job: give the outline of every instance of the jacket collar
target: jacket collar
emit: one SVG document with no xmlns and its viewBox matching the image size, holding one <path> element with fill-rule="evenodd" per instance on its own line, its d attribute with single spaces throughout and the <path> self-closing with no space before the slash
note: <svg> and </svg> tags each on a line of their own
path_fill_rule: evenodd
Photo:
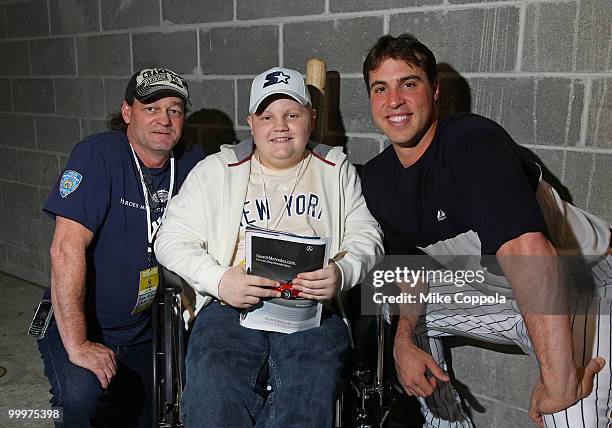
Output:
<svg viewBox="0 0 612 428">
<path fill-rule="evenodd" d="M 250 160 L 255 150 L 255 145 L 252 138 L 248 138 L 235 145 L 223 145 L 221 148 L 221 154 L 228 167 L 236 167 Z M 334 147 L 310 141 L 307 146 L 311 151 L 315 157 L 332 166 L 335 166 L 335 162 L 327 158 L 333 148 Z"/>
</svg>

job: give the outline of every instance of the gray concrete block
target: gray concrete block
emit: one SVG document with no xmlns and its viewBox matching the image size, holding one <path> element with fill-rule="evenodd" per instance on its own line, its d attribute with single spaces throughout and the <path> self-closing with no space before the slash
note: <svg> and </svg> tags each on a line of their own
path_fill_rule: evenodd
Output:
<svg viewBox="0 0 612 428">
<path fill-rule="evenodd" d="M 249 114 L 249 105 L 250 91 L 252 79 L 240 79 L 237 81 L 238 101 L 236 123 L 237 126 L 248 126 L 246 119 Z"/>
<path fill-rule="evenodd" d="M 587 129 L 586 142 L 587 145 L 601 147 L 612 147 L 612 96 L 610 88 L 612 87 L 612 79 L 597 79 L 593 81 L 592 88 Z"/>
<path fill-rule="evenodd" d="M 526 409 L 517 409 L 513 407 L 496 404 L 494 406 L 494 415 L 493 424 L 489 426 L 502 428 L 533 427 L 534 423 L 529 417 Z M 524 399 L 528 399 L 531 394 L 531 390 L 527 395 Z M 523 377 L 523 374 L 518 375 Z"/>
<path fill-rule="evenodd" d="M 118 112 L 120 108 L 121 104 L 124 99 L 125 95 L 125 90 L 129 79 L 104 79 L 105 107 L 107 114 Z"/>
<path fill-rule="evenodd" d="M 364 0 L 330 0 L 330 12 L 354 12 L 372 10 L 391 9 L 398 8 L 415 7 L 427 5 L 438 5 L 443 3 L 443 0 Z M 373 45 L 374 41 L 371 42 Z"/>
<path fill-rule="evenodd" d="M 224 114 L 231 123 L 232 128 L 235 120 L 235 89 L 233 80 L 204 80 L 200 81 L 188 81 L 192 105 L 190 117 L 202 109 L 207 110 L 216 110 Z M 210 121 L 203 117 L 197 119 L 203 119 L 204 123 L 210 124 Z M 218 125 L 229 125 L 227 123 Z"/>
<path fill-rule="evenodd" d="M 60 168 L 59 170 L 63 172 L 64 171 L 69 159 L 69 156 L 67 155 L 59 155 L 59 164 Z M 46 196 L 45 194 L 45 200 L 44 198 L 43 203 L 46 199 L 47 194 Z"/>
<path fill-rule="evenodd" d="M 582 80 L 546 78 L 477 78 L 470 79 L 472 111 L 494 120 L 501 124 L 519 144 L 527 144 L 575 146 L 580 138 L 580 124 L 582 112 L 582 101 L 584 90 L 584 84 Z"/>
<path fill-rule="evenodd" d="M 49 4 L 51 28 L 51 34 L 72 34 L 77 33 L 99 31 L 99 12 L 97 0 L 49 0 Z"/>
<path fill-rule="evenodd" d="M 41 113 L 55 113 L 54 100 L 54 88 L 52 79 L 13 79 L 12 83 L 14 110 L 18 112 Z"/>
<path fill-rule="evenodd" d="M 21 183 L 39 186 L 50 187 L 55 183 L 59 174 L 57 155 L 25 151 L 18 151 L 17 156 L 19 175 L 19 180 Z"/>
<path fill-rule="evenodd" d="M 573 32 L 567 30 L 573 27 L 572 23 L 576 14 L 576 7 L 575 2 L 570 3 L 548 4 L 533 4 L 527 6 L 525 30 L 525 36 L 521 68 L 525 70 L 542 71 L 567 71 L 572 70 L 572 58 Z"/>
<path fill-rule="evenodd" d="M 72 75 L 76 74 L 74 38 L 54 38 L 52 39 L 45 39 L 31 40 L 29 45 L 32 64 L 31 66 L 32 74 L 39 75 Z"/>
<path fill-rule="evenodd" d="M 608 154 L 597 154 L 595 158 L 595 169 L 592 186 L 592 191 L 589 203 L 589 210 L 603 218 L 612 224 L 612 194 L 611 190 L 612 176 L 612 155 Z"/>
<path fill-rule="evenodd" d="M 250 130 L 244 130 L 240 129 L 242 130 L 236 130 L 236 133 L 237 141 L 242 141 L 246 139 L 251 137 L 251 135 Z"/>
<path fill-rule="evenodd" d="M 133 64 L 134 70 L 157 67 L 169 68 L 178 73 L 185 74 L 197 73 L 197 33 L 194 31 L 177 31 L 179 32 L 160 33 L 162 32 L 134 34 L 132 39 L 133 49 Z"/>
<path fill-rule="evenodd" d="M 0 147 L 0 179 L 4 179 L 8 180 L 17 181 L 19 173 L 18 175 L 17 153 L 16 149 L 10 148 L 6 148 Z"/>
<path fill-rule="evenodd" d="M 9 79 L 0 79 L 0 111 L 12 111 L 12 95 L 11 84 Z"/>
<path fill-rule="evenodd" d="M 370 138 L 352 137 L 348 137 L 345 148 L 349 161 L 354 164 L 363 165 L 371 159 L 380 153 L 380 145 L 378 140 Z M 330 140 L 327 138 L 326 143 Z"/>
<path fill-rule="evenodd" d="M 130 40 L 128 34 L 118 34 L 114 35 L 108 35 L 85 37 L 77 38 L 77 49 L 78 67 L 79 75 L 88 76 L 92 75 L 115 76 L 126 76 L 131 75 Z"/>
<path fill-rule="evenodd" d="M 23 219 L 22 224 L 23 234 L 24 240 L 27 244 L 27 248 L 38 253 L 44 254 L 48 252 L 50 247 L 54 230 L 54 226 L 37 220 Z"/>
<path fill-rule="evenodd" d="M 583 209 L 587 209 L 587 197 L 589 186 L 589 180 L 591 172 L 593 168 L 596 155 L 589 153 L 567 151 L 566 157 L 565 173 L 563 177 L 563 183 L 566 187 L 571 197 L 571 203 Z"/>
<path fill-rule="evenodd" d="M 6 254 L 7 250 L 6 249 L 6 245 L 2 244 L 0 244 L 0 271 L 5 272 L 7 271 L 7 259 Z"/>
<path fill-rule="evenodd" d="M 218 152 L 222 144 L 234 144 L 239 141 L 234 129 L 221 121 L 221 125 L 204 125 L 187 123 L 183 131 L 183 140 L 187 141 L 187 146 L 192 146 L 199 145 L 204 151 L 208 155 Z M 211 119 L 220 114 L 227 120 L 227 116 L 217 110 L 213 110 L 211 115 L 210 111 L 205 112 Z"/>
<path fill-rule="evenodd" d="M 461 72 L 487 72 L 512 71 L 514 67 L 518 42 L 519 22 L 519 7 L 501 7 L 496 8 L 455 10 L 451 13 L 444 11 L 421 12 L 390 15 L 389 32 L 396 35 L 408 31 L 414 34 L 433 51 L 439 63 L 445 62 Z M 366 46 L 371 46 L 375 40 L 371 40 Z"/>
<path fill-rule="evenodd" d="M 108 131 L 105 120 L 81 119 L 80 122 L 80 138 L 83 139 L 92 134 L 101 132 Z M 65 165 L 65 161 L 64 164 L 60 163 L 61 165 Z"/>
<path fill-rule="evenodd" d="M 487 395 L 496 381 L 495 368 L 494 362 L 487 358 L 484 349 L 473 346 L 460 346 L 452 349 L 452 366 L 456 380 L 455 386 L 459 389 L 460 394 L 465 400 L 470 394 Z M 465 392 L 469 390 L 469 394 Z"/>
<path fill-rule="evenodd" d="M 73 78 L 59 78 L 54 80 L 56 97 L 56 102 L 57 114 L 61 115 L 78 116 L 80 115 L 79 102 L 79 97 L 77 83 L 77 79 Z"/>
<path fill-rule="evenodd" d="M 31 148 L 35 148 L 36 146 L 34 122 L 34 118 L 31 116 L 12 114 L 0 114 L 0 128 L 2 131 L 0 134 L 0 146 L 10 147 Z"/>
<path fill-rule="evenodd" d="M 612 70 L 612 65 L 609 60 L 609 22 L 612 15 L 612 4 L 607 0 L 587 0 L 580 2 L 558 3 L 535 3 L 527 6 L 525 30 L 525 40 L 523 50 L 522 69 L 528 71 L 550 71 L 554 72 L 575 71 L 583 71 L 590 72 Z"/>
<path fill-rule="evenodd" d="M 5 7 L 4 5 L 0 5 L 0 38 L 5 38 L 7 37 L 6 18 Z"/>
<path fill-rule="evenodd" d="M 512 1 L 510 0 L 448 0 L 449 4 L 463 4 L 480 3 L 484 3 L 496 1 Z"/>
<path fill-rule="evenodd" d="M 287 23 L 283 29 L 284 46 L 283 51 L 285 66 L 305 72 L 306 62 L 313 57 L 321 58 L 326 61 L 328 70 L 343 72 L 360 72 L 369 47 L 383 34 L 383 17 L 364 17 L 362 18 L 340 19 L 329 21 L 294 23 Z"/>
<path fill-rule="evenodd" d="M 77 79 L 77 86 L 79 97 L 79 102 L 80 112 L 79 116 L 91 118 L 105 118 L 106 114 L 104 106 L 104 88 L 102 79 Z"/>
<path fill-rule="evenodd" d="M 48 253 L 49 252 L 45 252 L 43 256 L 45 275 L 44 281 L 37 285 L 48 287 L 50 286 L 51 266 L 50 257 Z M 49 402 L 50 399 L 45 402 Z"/>
<path fill-rule="evenodd" d="M 234 12 L 233 2 L 225 0 L 209 0 L 204 3 L 199 0 L 162 0 L 162 21 L 164 25 L 216 22 L 233 20 Z"/>
<path fill-rule="evenodd" d="M 200 30 L 200 52 L 201 70 L 203 74 L 219 74 L 223 75 L 234 74 L 258 74 L 270 68 L 279 64 L 278 42 L 279 34 L 279 26 L 255 26 L 251 27 L 231 27 L 207 29 Z"/>
<path fill-rule="evenodd" d="M 102 30 L 133 28 L 144 26 L 159 26 L 160 22 L 160 11 L 158 3 L 153 4 L 147 0 L 134 0 L 127 2 L 120 0 L 101 0 Z"/>
<path fill-rule="evenodd" d="M 11 246 L 6 246 L 7 252 L 7 261 L 6 272 L 8 273 L 38 284 L 48 284 L 49 280 L 49 275 L 45 268 L 45 257 L 38 253 Z"/>
<path fill-rule="evenodd" d="M 25 219 L 11 214 L 0 213 L 0 241 L 4 244 L 24 247 L 24 240 L 23 236 L 22 223 Z"/>
<path fill-rule="evenodd" d="M 452 364 L 456 379 L 454 383 L 466 405 L 476 426 L 503 428 L 532 426 L 527 421 L 527 410 L 532 387 L 537 375 L 537 365 L 531 358 L 523 354 L 503 352 L 471 346 L 461 346 L 452 348 Z M 511 352 L 518 352 L 518 348 L 504 348 Z"/>
<path fill-rule="evenodd" d="M 577 38 L 575 45 L 576 68 L 581 71 L 591 72 L 596 71 L 612 71 L 612 63 L 610 60 L 610 20 L 612 16 L 612 3 L 608 0 L 584 0 L 576 3 L 579 7 L 579 13 L 578 22 L 574 19 L 570 28 L 578 27 L 576 32 Z"/>
<path fill-rule="evenodd" d="M 101 118 L 105 118 L 104 97 L 104 88 L 102 79 L 85 78 L 83 79 L 65 79 L 61 78 L 55 80 L 55 84 L 57 96 L 56 101 L 57 110 L 58 114 L 62 115 L 82 117 Z"/>
<path fill-rule="evenodd" d="M 441 117 L 446 117 L 458 112 L 469 112 L 472 110 L 470 89 L 467 80 L 464 78 L 447 64 L 439 64 L 438 71 L 440 97 L 438 103 L 438 110 Z"/>
<path fill-rule="evenodd" d="M 315 15 L 324 13 L 325 7 L 325 0 L 314 0 L 307 2 L 300 0 L 236 0 L 236 14 L 238 20 L 245 20 L 275 17 L 292 16 Z"/>
<path fill-rule="evenodd" d="M 534 128 L 534 140 L 537 144 L 574 146 L 580 141 L 581 118 L 583 109 L 584 89 L 584 81 L 577 79 L 566 79 L 544 78 L 535 80 L 535 88 L 536 93 L 535 104 L 535 120 L 538 126 Z"/>
<path fill-rule="evenodd" d="M 47 0 L 33 0 L 31 1 L 23 1 L 6 4 L 5 7 L 8 37 L 19 37 L 42 36 L 49 34 L 49 26 L 47 10 Z"/>
<path fill-rule="evenodd" d="M 551 181 L 560 182 L 562 181 L 564 160 L 564 150 L 533 149 L 529 149 L 538 159 L 538 163 L 545 168 L 545 179 L 547 174 L 551 174 L 554 180 L 547 179 L 550 183 L 554 185 Z"/>
<path fill-rule="evenodd" d="M 490 397 L 498 399 L 507 404 L 519 407 L 526 411 L 529 407 L 531 393 L 536 379 L 539 374 L 537 363 L 529 356 L 522 354 L 507 354 L 488 350 L 484 350 L 485 358 L 493 361 L 495 365 L 495 373 L 496 383 L 489 385 Z M 503 387 L 494 388 L 495 384 L 499 385 L 503 383 Z"/>
<path fill-rule="evenodd" d="M 53 189 L 38 189 L 38 205 L 40 208 L 40 218 L 45 224 L 55 225 L 54 219 L 42 210 L 51 192 L 59 192 L 58 186 L 53 186 Z M 63 168 L 60 170 L 63 172 Z M 64 163 L 62 166 L 66 164 Z"/>
<path fill-rule="evenodd" d="M 326 90 L 329 95 L 328 102 L 328 118 L 327 129 L 336 133 L 353 132 L 370 132 L 375 133 L 379 132 L 371 117 L 369 102 L 363 79 L 357 78 L 330 78 L 328 81 L 328 86 Z"/>
<path fill-rule="evenodd" d="M 65 153 L 69 153 L 79 140 L 80 135 L 79 120 L 74 118 L 40 116 L 36 118 L 36 129 L 37 147 L 42 150 Z"/>
<path fill-rule="evenodd" d="M 501 124 L 518 144 L 535 144 L 533 126 L 533 113 L 534 83 L 533 79 L 478 78 L 468 80 L 471 91 L 471 104 L 473 112 L 489 118 Z"/>
<path fill-rule="evenodd" d="M 4 41 L 0 43 L 0 58 L 4 58 L 0 63 L 0 75 L 10 75 L 21 76 L 30 74 L 30 64 L 28 50 L 28 42 L 24 41 Z"/>
<path fill-rule="evenodd" d="M 40 219 L 40 208 L 39 191 L 37 187 L 23 184 L 4 182 L 0 182 L 0 191 L 2 194 L 2 212 L 30 218 L 35 219 Z"/>
</svg>

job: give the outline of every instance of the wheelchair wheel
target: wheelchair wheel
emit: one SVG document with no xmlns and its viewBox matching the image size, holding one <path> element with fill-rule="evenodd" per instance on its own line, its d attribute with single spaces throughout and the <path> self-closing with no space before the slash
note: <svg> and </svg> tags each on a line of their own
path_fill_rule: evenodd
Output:
<svg viewBox="0 0 612 428">
<path fill-rule="evenodd" d="M 336 417 L 337 421 L 336 427 L 351 428 L 382 428 L 388 426 L 390 410 L 396 399 L 404 393 L 398 385 L 393 361 L 392 348 L 394 334 L 393 327 L 385 321 L 384 306 L 377 307 L 377 313 L 370 315 L 360 314 L 361 302 L 361 284 L 348 291 L 348 308 L 352 308 L 353 312 L 347 312 L 353 339 L 353 345 L 348 364 L 348 384 L 343 393 L 340 402 L 341 408 Z"/>
<path fill-rule="evenodd" d="M 162 267 L 162 282 L 152 309 L 153 337 L 153 398 L 152 409 L 153 413 L 152 424 L 157 427 L 182 427 L 180 407 L 182 393 L 184 385 L 184 326 L 182 316 L 182 307 L 180 299 L 180 294 L 182 290 L 182 281 L 180 277 Z"/>
</svg>

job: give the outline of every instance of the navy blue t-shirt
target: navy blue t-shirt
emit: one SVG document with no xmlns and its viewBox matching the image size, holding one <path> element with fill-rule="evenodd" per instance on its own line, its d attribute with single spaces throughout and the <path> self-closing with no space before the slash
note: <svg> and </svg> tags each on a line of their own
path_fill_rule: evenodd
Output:
<svg viewBox="0 0 612 428">
<path fill-rule="evenodd" d="M 432 143 L 417 162 L 404 169 L 391 145 L 364 166 L 362 176 L 362 187 L 368 207 L 383 229 L 386 254 L 471 255 L 493 255 L 506 242 L 528 232 L 547 232 L 545 223 L 535 196 L 540 169 L 498 124 L 478 115 L 462 113 L 439 120 Z"/>
<path fill-rule="evenodd" d="M 52 190 L 43 209 L 52 217 L 59 216 L 73 220 L 83 225 L 95 235 L 87 250 L 86 313 L 88 336 L 91 340 L 102 340 L 105 344 L 128 345 L 147 340 L 151 337 L 150 310 L 131 315 L 137 299 L 140 271 L 149 267 L 147 256 L 148 241 L 146 212 L 142 184 L 126 134 L 120 130 L 91 135 L 75 146 L 56 188 Z M 152 220 L 159 218 L 166 206 L 170 180 L 170 161 L 162 168 L 149 170 L 151 177 L 151 191 L 155 196 L 151 212 Z M 173 196 L 177 193 L 188 173 L 205 155 L 199 146 L 187 152 L 175 154 L 175 178 Z"/>
</svg>

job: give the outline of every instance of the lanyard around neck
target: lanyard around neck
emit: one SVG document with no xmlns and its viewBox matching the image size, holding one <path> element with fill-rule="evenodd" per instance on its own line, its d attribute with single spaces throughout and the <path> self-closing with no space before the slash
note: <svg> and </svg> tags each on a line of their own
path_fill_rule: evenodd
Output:
<svg viewBox="0 0 612 428">
<path fill-rule="evenodd" d="M 146 213 L 148 246 L 147 251 L 150 255 L 152 252 L 152 246 L 153 240 L 166 214 L 166 208 L 172 196 L 174 184 L 174 170 L 175 162 L 173 154 L 170 155 L 170 183 L 168 197 L 166 205 L 163 209 L 163 213 L 159 221 L 151 222 L 151 213 L 148 190 L 146 186 L 144 176 L 140 164 L 140 162 L 130 142 L 130 146 L 138 172 L 139 173 L 144 197 Z"/>
<path fill-rule="evenodd" d="M 285 210 L 289 211 L 289 206 L 300 177 L 300 175 L 304 166 L 305 160 L 308 159 L 306 166 L 307 170 L 310 160 L 308 152 L 305 157 L 303 153 L 292 187 L 283 207 L 280 212 L 273 224 L 271 230 L 276 230 L 280 223 L 283 217 Z M 264 201 L 268 202 L 266 191 L 265 175 L 262 163 L 261 164 L 259 153 L 257 153 L 256 159 L 259 166 L 262 183 L 263 191 Z M 266 229 L 269 229 L 269 220 L 266 216 Z"/>
</svg>

